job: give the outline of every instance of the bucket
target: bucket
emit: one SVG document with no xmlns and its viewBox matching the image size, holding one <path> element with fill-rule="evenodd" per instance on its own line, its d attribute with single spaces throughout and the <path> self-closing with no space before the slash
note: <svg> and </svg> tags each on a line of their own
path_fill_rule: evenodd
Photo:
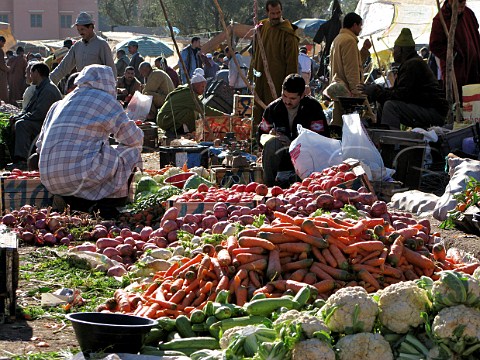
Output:
<svg viewBox="0 0 480 360">
<path fill-rule="evenodd" d="M 141 349 L 144 344 L 145 338 L 153 326 L 157 325 L 157 321 L 136 316 L 112 313 L 85 312 L 83 313 L 77 313 L 67 314 L 66 318 L 71 321 L 77 339 L 83 353 L 87 356 L 92 353 L 126 353 L 137 354 Z"/>
</svg>

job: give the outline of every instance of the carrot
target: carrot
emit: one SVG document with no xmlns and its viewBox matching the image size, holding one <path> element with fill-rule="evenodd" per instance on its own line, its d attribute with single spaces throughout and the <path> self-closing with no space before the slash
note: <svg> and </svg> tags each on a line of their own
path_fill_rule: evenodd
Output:
<svg viewBox="0 0 480 360">
<path fill-rule="evenodd" d="M 177 278 L 170 286 L 170 290 L 173 294 L 174 293 L 181 289 L 184 283 L 184 279 L 180 278 Z"/>
<path fill-rule="evenodd" d="M 196 292 L 193 291 L 188 293 L 184 290 L 186 292 L 186 296 L 184 297 L 181 305 L 185 307 L 190 306 L 195 299 L 196 297 Z"/>
<path fill-rule="evenodd" d="M 145 311 L 146 306 L 141 303 L 137 305 L 137 307 L 133 313 L 133 315 L 137 316 L 141 316 L 138 314 L 143 314 Z"/>
<path fill-rule="evenodd" d="M 204 293 L 209 294 L 213 287 L 213 282 L 210 281 L 206 283 L 205 286 L 204 286 L 199 289 L 199 293 Z"/>
<path fill-rule="evenodd" d="M 245 264 L 250 262 L 263 259 L 267 259 L 267 255 L 262 255 L 246 253 L 240 253 L 236 255 L 236 257 L 237 261 L 241 264 Z"/>
<path fill-rule="evenodd" d="M 400 261 L 402 257 L 405 253 L 406 247 L 403 245 L 401 236 L 395 239 L 395 240 L 391 246 L 389 252 L 387 256 L 387 261 L 394 266 L 398 266 L 400 265 Z"/>
<path fill-rule="evenodd" d="M 287 235 L 282 232 L 272 233 L 274 232 L 258 232 L 257 237 L 268 240 L 275 244 L 279 244 L 284 243 L 300 241 L 297 238 Z"/>
<path fill-rule="evenodd" d="M 393 277 L 384 276 L 384 283 L 385 285 L 397 283 L 403 281 L 402 279 L 398 279 Z"/>
<path fill-rule="evenodd" d="M 325 248 L 324 250 L 323 248 L 321 252 L 322 254 L 326 260 L 328 265 L 333 267 L 336 268 L 338 267 L 338 264 L 333 256 L 330 251 L 329 248 Z"/>
<path fill-rule="evenodd" d="M 319 249 L 315 247 L 312 247 L 312 252 L 315 257 L 321 262 L 325 264 L 327 264 L 326 260 Z"/>
<path fill-rule="evenodd" d="M 434 262 L 425 256 L 418 253 L 405 247 L 403 253 L 405 257 L 405 258 L 409 263 L 422 269 L 433 269 L 435 266 Z"/>
<path fill-rule="evenodd" d="M 254 271 L 249 271 L 249 278 L 250 282 L 254 285 L 255 289 L 259 288 L 262 286 L 260 281 L 258 273 Z"/>
<path fill-rule="evenodd" d="M 373 274 L 376 273 L 380 274 L 382 272 L 379 267 L 370 266 L 365 264 L 355 264 L 351 266 L 352 270 L 357 271 L 366 270 L 371 273 Z"/>
<path fill-rule="evenodd" d="M 446 258 L 446 250 L 443 244 L 439 243 L 433 245 L 432 251 L 434 259 L 438 261 L 444 261 Z"/>
<path fill-rule="evenodd" d="M 259 260 L 253 261 L 249 263 L 243 264 L 238 268 L 241 269 L 258 271 L 262 271 L 266 269 L 267 267 L 267 260 L 265 259 L 261 259 Z"/>
<path fill-rule="evenodd" d="M 255 229 L 249 228 L 251 229 L 245 229 L 239 232 L 241 233 L 238 234 L 238 238 L 245 236 L 251 236 L 256 237 L 258 232 L 259 232 L 259 229 Z"/>
<path fill-rule="evenodd" d="M 471 264 L 466 264 L 462 266 L 456 268 L 455 271 L 458 271 L 466 273 L 472 275 L 475 270 L 480 266 L 480 263 L 469 263 Z"/>
<path fill-rule="evenodd" d="M 350 254 L 350 262 L 353 266 L 353 264 L 358 264 L 362 262 L 363 256 L 361 254 L 353 253 L 354 254 Z"/>
<path fill-rule="evenodd" d="M 277 227 L 265 225 L 259 228 L 259 231 L 275 233 L 282 233 L 284 228 L 287 228 L 297 230 L 301 230 L 300 226 L 292 225 L 293 226 L 281 227 Z"/>
<path fill-rule="evenodd" d="M 159 304 L 162 308 L 175 310 L 176 308 L 177 310 L 177 304 L 174 303 L 166 300 L 162 300 L 156 299 L 149 297 L 151 298 L 147 298 L 148 301 Z"/>
<path fill-rule="evenodd" d="M 213 267 L 213 271 L 214 271 L 217 279 L 221 278 L 226 273 L 225 270 L 226 267 L 222 267 L 219 262 L 217 258 L 213 257 L 212 259 L 211 257 L 211 263 Z"/>
<path fill-rule="evenodd" d="M 289 253 L 280 253 L 280 264 L 283 265 L 294 260 L 293 259 L 291 256 L 284 256 L 281 254 L 285 254 L 292 255 Z"/>
<path fill-rule="evenodd" d="M 343 251 L 350 243 L 350 239 L 341 237 L 337 238 L 335 237 L 330 235 L 326 235 L 325 238 L 326 241 L 330 244 L 335 244 L 339 249 Z"/>
<path fill-rule="evenodd" d="M 347 229 L 335 227 L 326 227 L 327 224 L 317 223 L 311 220 L 306 219 L 302 224 L 302 230 L 309 234 L 313 236 L 320 237 L 324 235 L 329 235 L 337 237 L 342 236 L 349 236 L 349 233 Z"/>
<path fill-rule="evenodd" d="M 280 260 L 280 251 L 277 249 L 273 249 L 275 250 L 270 251 L 268 259 L 268 266 L 266 272 L 267 279 L 272 280 L 276 279 L 280 275 L 282 270 L 282 266 Z"/>
<path fill-rule="evenodd" d="M 333 280 L 333 277 L 329 274 L 317 266 L 314 266 L 317 264 L 315 263 L 311 266 L 310 271 L 313 273 L 320 279 L 325 280 Z"/>
<path fill-rule="evenodd" d="M 335 268 L 321 263 L 315 262 L 314 265 L 327 273 L 335 279 L 338 280 L 349 281 L 351 278 L 351 274 L 347 271 Z M 319 275 L 316 272 L 317 276 Z"/>
<path fill-rule="evenodd" d="M 186 295 L 186 294 L 185 290 L 181 289 L 180 288 L 169 300 L 169 301 L 177 304 L 181 304 L 180 303 Z"/>
<path fill-rule="evenodd" d="M 351 281 L 347 283 L 346 282 L 345 287 L 349 287 L 358 286 L 358 285 L 357 281 Z"/>
<path fill-rule="evenodd" d="M 270 251 L 275 249 L 275 244 L 267 240 L 255 237 L 243 237 L 239 239 L 239 245 L 242 247 L 254 247 L 258 246 Z"/>
<path fill-rule="evenodd" d="M 378 282 L 372 275 L 370 272 L 364 269 L 363 269 L 358 272 L 358 274 L 359 278 L 372 286 L 377 290 L 378 290 L 381 288 L 379 283 Z"/>
<path fill-rule="evenodd" d="M 222 275 L 224 276 L 221 276 L 217 286 L 217 291 L 222 290 L 228 290 L 229 280 L 227 275 Z"/>
<path fill-rule="evenodd" d="M 317 277 L 314 272 L 309 272 L 304 276 L 303 281 L 303 282 L 307 284 L 312 285 L 317 282 Z M 294 280 L 293 278 L 292 280 Z"/>
<path fill-rule="evenodd" d="M 243 247 L 241 248 L 237 248 L 233 250 L 232 251 L 232 255 L 236 255 L 240 253 L 262 254 L 263 254 L 267 251 L 262 247 L 249 247 L 243 248 Z"/>
<path fill-rule="evenodd" d="M 382 251 L 385 245 L 380 241 L 360 241 L 362 242 L 357 242 L 348 246 L 344 249 L 343 250 L 344 253 L 349 254 L 355 252 L 353 251 L 364 250 L 369 252 L 378 251 Z"/>
<path fill-rule="evenodd" d="M 192 306 L 197 307 L 207 298 L 207 294 L 206 293 L 202 293 L 192 302 Z"/>
<path fill-rule="evenodd" d="M 324 223 L 328 226 L 334 228 L 343 229 L 347 229 L 352 226 L 352 224 L 345 221 L 339 219 L 335 219 L 325 216 L 318 216 L 313 219 L 314 223 L 320 223 L 320 222 Z"/>
<path fill-rule="evenodd" d="M 296 242 L 292 243 L 286 243 L 278 244 L 277 246 L 280 251 L 283 252 L 295 253 L 308 252 L 311 250 L 311 245 L 303 242 L 294 243 Z"/>
<path fill-rule="evenodd" d="M 367 227 L 365 221 L 363 220 L 361 220 L 356 223 L 356 224 L 349 228 L 348 227 L 348 232 L 349 236 L 357 236 L 361 234 Z"/>
<path fill-rule="evenodd" d="M 174 262 L 165 273 L 164 276 L 166 278 L 173 275 L 173 272 L 179 268 L 179 264 L 178 262 Z"/>
<path fill-rule="evenodd" d="M 450 261 L 455 264 L 459 264 L 463 263 L 463 258 L 462 254 L 458 248 L 449 248 L 446 255 L 446 259 L 452 260 Z"/>
<path fill-rule="evenodd" d="M 149 286 L 146 290 L 143 295 L 145 296 L 149 296 L 153 294 L 154 291 L 158 289 L 159 285 L 159 283 L 157 282 L 153 282 L 153 283 L 149 285 Z"/>
<path fill-rule="evenodd" d="M 216 258 L 217 258 L 220 265 L 221 266 L 226 266 L 230 265 L 232 260 L 229 251 L 226 249 L 221 249 L 221 250 L 217 252 L 217 254 Z"/>
<path fill-rule="evenodd" d="M 254 295 L 260 293 L 267 294 L 271 294 L 275 289 L 274 285 L 270 283 L 269 283 L 264 286 L 255 290 L 254 293 Z"/>
<path fill-rule="evenodd" d="M 294 224 L 294 218 L 286 214 L 276 211 L 273 212 L 275 218 L 279 219 L 283 222 L 285 223 Z"/>
<path fill-rule="evenodd" d="M 304 269 L 308 268 L 312 265 L 313 261 L 313 259 L 302 259 L 304 260 L 299 260 L 295 262 L 291 262 L 283 265 L 282 268 L 283 271 L 286 272 L 294 271 L 300 269 Z"/>
<path fill-rule="evenodd" d="M 193 292 L 199 285 L 200 283 L 200 279 L 198 278 L 196 278 L 186 287 L 184 289 L 186 292 L 187 293 Z"/>
<path fill-rule="evenodd" d="M 226 247 L 228 252 L 231 254 L 233 249 L 238 248 L 238 241 L 237 237 L 233 236 L 229 236 L 227 239 L 227 243 Z"/>
<path fill-rule="evenodd" d="M 283 233 L 290 236 L 294 237 L 306 243 L 319 248 L 324 248 L 328 246 L 328 243 L 321 237 L 315 237 L 304 232 L 300 231 L 292 230 L 288 229 L 284 229 Z"/>
<path fill-rule="evenodd" d="M 337 263 L 337 266 L 344 270 L 348 270 L 349 265 L 347 260 L 340 249 L 334 244 L 330 244 L 328 249 L 334 258 Z"/>
<path fill-rule="evenodd" d="M 243 306 L 247 301 L 247 297 L 248 293 L 247 289 L 245 286 L 241 285 L 235 289 L 236 304 L 239 306 Z"/>
<path fill-rule="evenodd" d="M 419 230 L 418 229 L 411 226 L 401 229 L 395 230 L 395 234 L 396 233 L 406 239 L 413 237 L 417 234 Z"/>
<path fill-rule="evenodd" d="M 178 268 L 172 272 L 172 276 L 176 277 L 177 275 L 178 277 L 179 273 L 193 265 L 197 264 L 201 262 L 204 256 L 204 254 L 197 254 L 196 256 L 188 261 Z"/>
<path fill-rule="evenodd" d="M 394 268 L 388 265 L 385 265 L 383 269 L 379 268 L 382 270 L 383 270 L 383 274 L 385 274 L 385 275 L 400 279 L 402 276 L 402 271 L 396 268 Z"/>
<path fill-rule="evenodd" d="M 406 269 L 408 270 L 404 271 L 405 278 L 408 280 L 414 280 L 419 279 L 419 277 L 413 270 L 409 269 Z"/>
<path fill-rule="evenodd" d="M 301 252 L 300 254 L 299 252 L 298 259 L 301 260 L 309 258 L 308 253 L 306 252 Z"/>
<path fill-rule="evenodd" d="M 335 289 L 336 287 L 336 285 L 335 280 L 331 279 L 333 280 L 325 280 L 318 282 L 312 285 L 317 289 L 317 291 L 320 293 L 324 293 L 329 292 Z"/>
<path fill-rule="evenodd" d="M 367 265 L 375 267 L 379 267 L 380 265 L 384 264 L 384 260 L 379 258 L 375 258 L 377 259 L 372 259 L 365 261 L 361 261 L 361 263 Z"/>
<path fill-rule="evenodd" d="M 114 293 L 114 298 L 117 302 L 119 311 L 123 313 L 128 313 L 131 311 L 131 307 L 130 303 L 128 299 L 128 294 L 125 290 L 121 289 L 117 289 Z"/>
</svg>

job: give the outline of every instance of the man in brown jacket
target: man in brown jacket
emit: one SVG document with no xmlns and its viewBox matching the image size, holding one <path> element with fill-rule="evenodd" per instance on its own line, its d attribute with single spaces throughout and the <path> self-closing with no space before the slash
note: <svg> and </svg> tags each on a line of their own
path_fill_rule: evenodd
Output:
<svg viewBox="0 0 480 360">
<path fill-rule="evenodd" d="M 330 54 L 330 66 L 331 82 L 342 83 L 346 88 L 352 97 L 365 97 L 357 88 L 358 85 L 363 83 L 363 64 L 369 55 L 369 49 L 372 43 L 366 39 L 361 50 L 358 49 L 358 36 L 362 30 L 363 22 L 361 17 L 357 14 L 352 12 L 345 15 L 343 22 L 343 27 L 333 42 Z M 339 101 L 335 101 L 333 114 L 332 129 L 337 135 L 341 135 L 341 128 L 343 124 L 342 116 L 343 110 Z"/>
<path fill-rule="evenodd" d="M 5 54 L 3 50 L 4 44 L 5 46 L 6 41 L 5 37 L 1 36 L 0 37 L 0 101 L 8 102 L 9 100 L 8 90 L 7 86 L 8 82 L 8 73 L 11 69 L 6 65 L 5 60 Z"/>
<path fill-rule="evenodd" d="M 268 0 L 266 3 L 266 9 L 268 18 L 260 21 L 257 31 L 257 37 L 260 37 L 263 44 L 268 65 L 268 70 L 273 82 L 276 94 L 273 95 L 267 80 L 266 72 L 261 53 L 259 42 L 255 40 L 255 46 L 249 72 L 249 79 L 255 81 L 255 91 L 263 102 L 267 105 L 280 96 L 282 89 L 282 83 L 287 75 L 298 72 L 298 66 L 299 40 L 291 23 L 282 17 L 282 5 L 280 1 L 276 0 Z M 254 120 L 257 125 L 262 117 L 263 109 L 257 104 L 254 110 Z"/>
</svg>

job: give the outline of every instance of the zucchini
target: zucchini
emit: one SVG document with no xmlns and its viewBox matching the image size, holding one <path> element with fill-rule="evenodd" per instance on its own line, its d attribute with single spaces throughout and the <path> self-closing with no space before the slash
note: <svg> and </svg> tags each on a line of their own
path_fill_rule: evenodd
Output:
<svg viewBox="0 0 480 360">
<path fill-rule="evenodd" d="M 146 334 L 145 341 L 144 340 L 145 345 L 150 345 L 155 346 L 156 344 L 157 346 L 160 341 L 165 339 L 168 333 L 164 330 L 157 327 L 155 327 L 150 330 L 150 332 Z"/>
<path fill-rule="evenodd" d="M 215 297 L 215 302 L 217 302 L 221 304 L 226 304 L 228 303 L 228 299 L 230 295 L 230 291 L 228 290 L 220 290 L 217 294 L 216 299 Z"/>
<path fill-rule="evenodd" d="M 192 329 L 190 321 L 185 315 L 181 315 L 176 318 L 175 323 L 176 321 L 176 328 L 178 332 L 181 336 L 182 338 L 195 337 L 196 335 Z"/>
<path fill-rule="evenodd" d="M 226 319 L 222 320 L 212 325 L 211 327 L 217 326 L 224 332 L 227 330 L 236 326 L 242 326 L 264 324 L 267 326 L 271 326 L 272 324 L 271 320 L 263 316 L 245 316 L 241 317 Z"/>
<path fill-rule="evenodd" d="M 190 322 L 193 324 L 199 324 L 204 322 L 206 318 L 206 314 L 201 310 L 195 309 L 197 310 L 193 310 L 190 314 Z"/>
<path fill-rule="evenodd" d="M 219 321 L 218 320 L 215 316 L 210 316 L 205 320 L 205 324 L 209 327 L 215 323 Z"/>
<path fill-rule="evenodd" d="M 225 306 L 220 306 L 222 307 L 217 308 L 214 315 L 218 320 L 221 320 L 229 318 L 232 316 L 232 311 L 229 307 Z"/>
<path fill-rule="evenodd" d="M 267 298 L 265 294 L 263 293 L 258 293 L 254 295 L 251 299 L 251 301 L 260 299 L 264 299 Z"/>
<path fill-rule="evenodd" d="M 213 316 L 215 312 L 215 310 L 214 303 L 212 301 L 208 301 L 205 306 L 203 310 L 206 316 Z"/>
<path fill-rule="evenodd" d="M 298 291 L 293 300 L 299 303 L 301 309 L 301 307 L 302 307 L 309 301 L 311 294 L 310 288 L 308 286 L 304 286 Z"/>
<path fill-rule="evenodd" d="M 208 332 L 209 328 L 209 326 L 205 323 L 199 323 L 195 324 L 192 324 L 192 330 L 195 332 Z"/>
<path fill-rule="evenodd" d="M 156 327 L 163 329 L 168 332 L 173 331 L 175 328 L 176 324 L 175 320 L 168 317 L 161 317 L 157 319 L 157 323 Z"/>
<path fill-rule="evenodd" d="M 220 348 L 218 340 L 214 338 L 210 337 L 191 337 L 193 338 L 180 339 L 176 339 L 159 345 L 159 350 L 175 350 L 186 349 L 190 349 L 194 351 L 201 349 L 210 349 L 212 350 Z"/>
<path fill-rule="evenodd" d="M 286 297 L 280 298 L 272 298 L 255 300 L 250 302 L 245 305 L 246 310 L 249 315 L 268 316 L 273 312 L 282 307 L 289 309 L 296 309 L 300 307 L 299 303 Z"/>
</svg>

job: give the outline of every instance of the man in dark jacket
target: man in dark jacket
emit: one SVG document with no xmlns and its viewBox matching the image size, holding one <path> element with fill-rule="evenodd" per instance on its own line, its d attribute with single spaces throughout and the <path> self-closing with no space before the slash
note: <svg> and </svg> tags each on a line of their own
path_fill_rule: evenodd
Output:
<svg viewBox="0 0 480 360">
<path fill-rule="evenodd" d="M 424 128 L 443 125 L 448 111 L 448 104 L 436 78 L 426 62 L 415 52 L 415 44 L 410 29 L 404 28 L 394 44 L 393 54 L 395 62 L 400 64 L 393 88 L 385 88 L 375 85 L 359 86 L 370 98 L 379 102 L 383 109 L 380 123 L 387 125 L 392 129 L 400 129 L 400 124 L 410 127 L 419 127 Z"/>
<path fill-rule="evenodd" d="M 292 140 L 298 136 L 297 125 L 299 124 L 306 128 L 325 136 L 329 136 L 329 130 L 321 104 L 314 98 L 310 96 L 305 96 L 305 82 L 301 75 L 297 74 L 290 74 L 284 80 L 282 87 L 282 96 L 269 104 L 265 111 L 257 133 L 257 142 L 262 142 L 261 136 L 265 134 L 275 135 L 271 137 L 263 144 L 262 163 L 264 174 L 264 183 L 268 186 L 273 186 L 276 182 L 276 176 L 279 171 L 284 171 L 293 170 L 293 165 L 290 158 L 289 150 L 289 146 Z"/>
</svg>

